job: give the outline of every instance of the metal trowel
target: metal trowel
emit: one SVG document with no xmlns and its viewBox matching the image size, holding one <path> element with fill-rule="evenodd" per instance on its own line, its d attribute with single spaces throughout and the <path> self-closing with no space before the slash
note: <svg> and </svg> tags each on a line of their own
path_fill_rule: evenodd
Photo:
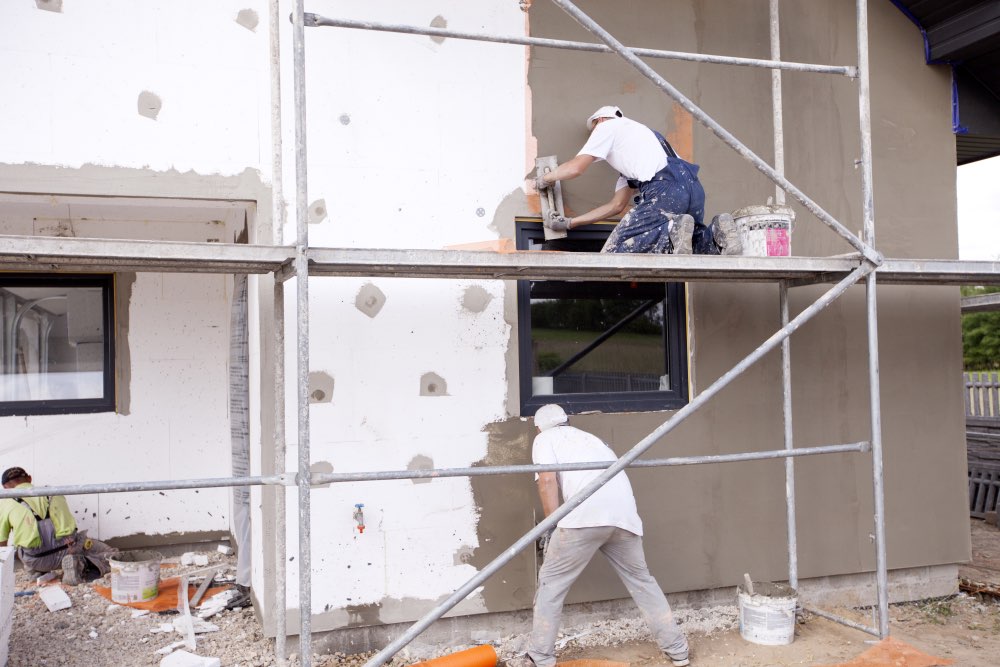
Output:
<svg viewBox="0 0 1000 667">
<path fill-rule="evenodd" d="M 564 231 L 554 231 L 547 225 L 552 215 L 565 215 L 561 187 L 561 183 L 558 181 L 549 187 L 539 192 L 544 234 L 545 240 L 550 240 L 566 238 L 568 234 Z M 546 173 L 555 169 L 559 165 L 555 156 L 548 156 L 536 158 L 536 177 L 541 177 Z"/>
</svg>

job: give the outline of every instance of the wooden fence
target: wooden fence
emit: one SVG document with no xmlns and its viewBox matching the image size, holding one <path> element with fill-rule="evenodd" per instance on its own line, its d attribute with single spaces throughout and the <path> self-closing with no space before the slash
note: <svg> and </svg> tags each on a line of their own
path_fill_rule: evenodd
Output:
<svg viewBox="0 0 1000 667">
<path fill-rule="evenodd" d="M 968 465 L 970 516 L 986 519 L 988 514 L 997 512 L 1000 495 L 1000 373 L 965 373 L 966 438 Z"/>
<path fill-rule="evenodd" d="M 975 372 L 971 373 L 966 372 L 964 376 L 965 384 L 965 404 L 967 417 L 991 418 L 1000 419 L 1000 373 Z"/>
</svg>

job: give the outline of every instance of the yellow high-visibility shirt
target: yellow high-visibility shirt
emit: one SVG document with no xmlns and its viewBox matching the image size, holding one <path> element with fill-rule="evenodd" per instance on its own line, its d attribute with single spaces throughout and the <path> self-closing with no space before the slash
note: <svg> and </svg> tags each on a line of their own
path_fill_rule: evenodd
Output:
<svg viewBox="0 0 1000 667">
<path fill-rule="evenodd" d="M 0 541 L 7 541 L 9 545 L 27 548 L 35 548 L 42 545 L 36 518 L 30 509 L 16 499 L 7 498 L 0 501 Z M 53 496 L 50 501 L 45 497 L 23 498 L 39 516 L 46 518 L 46 510 L 52 520 L 56 538 L 61 538 L 76 532 L 76 523 L 64 496 Z M 33 487 L 30 483 L 22 483 L 15 488 L 19 489 Z"/>
</svg>

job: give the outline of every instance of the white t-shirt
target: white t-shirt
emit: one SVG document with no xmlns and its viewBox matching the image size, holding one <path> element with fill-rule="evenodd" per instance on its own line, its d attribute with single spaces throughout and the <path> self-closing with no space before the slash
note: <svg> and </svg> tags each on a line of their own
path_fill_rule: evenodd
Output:
<svg viewBox="0 0 1000 667">
<path fill-rule="evenodd" d="M 556 524 L 563 528 L 575 528 L 615 526 L 641 536 L 643 532 L 631 486 L 625 473 L 621 472 L 613 478 Z M 564 425 L 550 428 L 538 434 L 533 442 L 532 459 L 537 464 L 574 463 L 606 461 L 616 461 L 617 457 L 611 449 L 597 437 L 574 427 Z M 563 502 L 573 497 L 576 493 L 604 471 L 600 470 L 566 471 L 557 473 Z"/>
<path fill-rule="evenodd" d="M 620 175 L 615 190 L 619 190 L 627 186 L 627 178 L 646 182 L 667 165 L 666 154 L 652 130 L 642 124 L 627 118 L 612 118 L 597 125 L 579 153 L 589 155 L 601 160 L 606 160 Z"/>
</svg>

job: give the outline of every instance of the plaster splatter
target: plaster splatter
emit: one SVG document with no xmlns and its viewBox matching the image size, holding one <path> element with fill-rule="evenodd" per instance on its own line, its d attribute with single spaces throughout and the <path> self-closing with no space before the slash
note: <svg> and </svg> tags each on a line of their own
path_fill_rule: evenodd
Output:
<svg viewBox="0 0 1000 667">
<path fill-rule="evenodd" d="M 408 463 L 407 468 L 409 470 L 431 470 L 434 466 L 432 458 L 424 455 L 417 455 Z M 411 479 L 414 484 L 429 483 L 433 480 L 429 478 Z"/>
<path fill-rule="evenodd" d="M 60 13 L 62 10 L 62 0 L 36 0 L 36 6 L 38 9 Z"/>
<path fill-rule="evenodd" d="M 332 473 L 334 469 L 331 463 L 327 461 L 318 461 L 310 465 L 310 473 L 313 474 L 320 473 L 325 474 Z M 327 483 L 328 484 L 323 484 L 312 487 L 313 488 L 329 488 L 331 484 Z"/>
<path fill-rule="evenodd" d="M 333 397 L 335 382 L 333 377 L 327 373 L 320 371 L 314 371 L 309 374 L 309 397 L 310 403 L 331 403 Z"/>
<path fill-rule="evenodd" d="M 479 313 L 484 311 L 493 298 L 493 295 L 488 292 L 485 288 L 477 285 L 473 285 L 466 288 L 463 293 L 462 304 L 463 308 L 473 313 Z"/>
<path fill-rule="evenodd" d="M 254 32 L 259 22 L 258 14 L 252 9 L 241 9 L 238 13 L 235 20 L 238 24 L 251 31 Z"/>
<path fill-rule="evenodd" d="M 359 291 L 356 297 L 355 304 L 356 308 L 369 317 L 373 318 L 378 315 L 385 303 L 386 299 L 386 295 L 375 285 L 371 283 L 366 283 Z"/>
<path fill-rule="evenodd" d="M 308 214 L 308 222 L 311 224 L 317 224 L 326 219 L 328 211 L 326 206 L 325 199 L 318 199 L 310 204 Z"/>
<path fill-rule="evenodd" d="M 139 115 L 156 120 L 162 108 L 162 99 L 157 95 L 149 91 L 143 91 L 138 95 L 137 108 Z"/>
<path fill-rule="evenodd" d="M 344 113 L 339 116 L 339 122 L 343 125 L 349 125 L 351 122 L 351 117 L 348 113 Z"/>
<path fill-rule="evenodd" d="M 431 21 L 430 26 L 434 28 L 445 29 L 448 25 L 447 21 L 443 16 L 438 15 Z M 442 44 L 446 38 L 439 36 L 431 36 L 430 39 L 437 44 Z"/>
<path fill-rule="evenodd" d="M 429 371 L 421 376 L 420 387 L 420 396 L 447 396 L 447 384 L 444 378 L 437 374 Z"/>
</svg>

